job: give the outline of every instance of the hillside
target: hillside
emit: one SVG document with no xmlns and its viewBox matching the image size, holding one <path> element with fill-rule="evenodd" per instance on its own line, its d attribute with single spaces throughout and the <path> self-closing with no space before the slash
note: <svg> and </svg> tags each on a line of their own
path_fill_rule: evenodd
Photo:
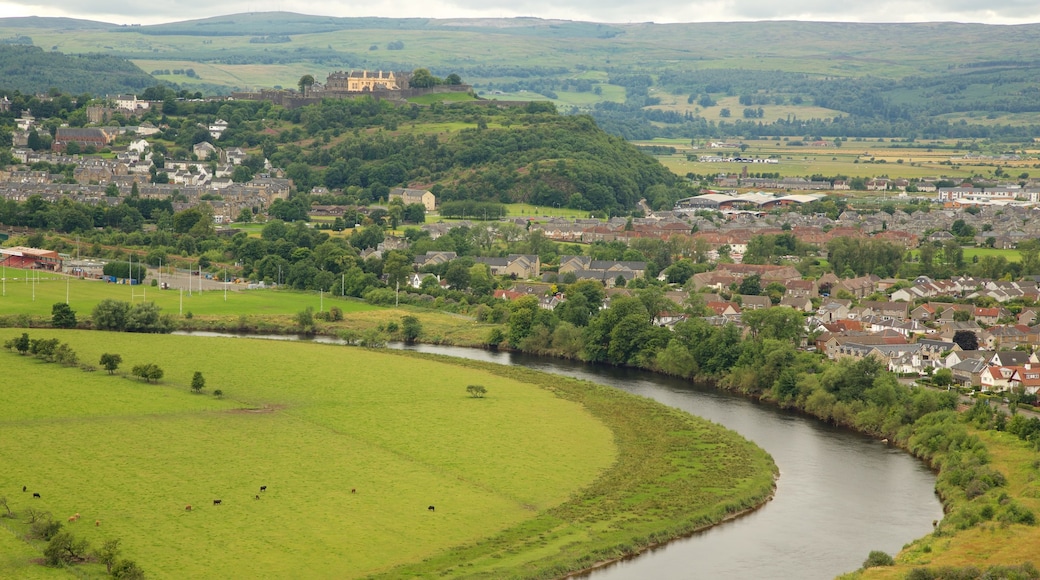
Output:
<svg viewBox="0 0 1040 580">
<path fill-rule="evenodd" d="M 774 22 L 675 24 L 608 24 L 534 19 L 434 19 L 338 18 L 279 12 L 232 15 L 151 26 L 119 26 L 62 19 L 0 19 L 0 38 L 29 37 L 37 46 L 69 53 L 103 53 L 130 59 L 161 81 L 207 92 L 294 85 L 303 73 L 320 79 L 336 69 L 409 70 L 424 66 L 440 77 L 457 72 L 482 95 L 509 100 L 552 100 L 562 111 L 589 112 L 607 131 L 630 139 L 768 135 L 929 138 L 993 137 L 1021 141 L 1036 133 L 1040 122 L 1040 63 L 1024 48 L 1040 43 L 1040 25 L 1001 26 L 951 23 L 885 24 Z M 191 78 L 166 72 L 189 68 L 199 74 Z M 740 107 L 718 105 L 722 99 L 740 97 Z"/>
<path fill-rule="evenodd" d="M 114 56 L 99 54 L 69 55 L 58 52 L 46 52 L 39 47 L 9 44 L 0 44 L 0 77 L 4 89 L 20 91 L 27 94 L 45 93 L 52 88 L 58 88 L 64 92 L 75 94 L 88 93 L 98 95 L 140 92 L 147 87 L 155 84 L 155 80 L 131 62 Z"/>
</svg>

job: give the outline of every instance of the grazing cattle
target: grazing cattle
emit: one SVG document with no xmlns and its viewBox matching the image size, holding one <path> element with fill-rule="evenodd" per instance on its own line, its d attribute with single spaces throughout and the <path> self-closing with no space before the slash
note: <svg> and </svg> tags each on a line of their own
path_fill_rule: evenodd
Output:
<svg viewBox="0 0 1040 580">
<path fill-rule="evenodd" d="M 35 498 L 41 498 L 41 495 L 39 493 L 35 492 L 34 492 L 32 497 Z"/>
<path fill-rule="evenodd" d="M 96 520 L 95 522 L 95 526 L 98 527 L 100 526 L 100 520 Z"/>
<path fill-rule="evenodd" d="M 191 510 L 192 512 L 192 507 L 189 503 L 189 505 L 186 505 L 185 510 L 190 512 Z"/>
<path fill-rule="evenodd" d="M 213 500 L 213 506 L 220 505 L 221 505 L 222 501 L 223 500 L 217 499 Z"/>
<path fill-rule="evenodd" d="M 78 518 L 75 516 L 71 516 L 68 518 L 68 522 L 75 522 Z"/>
<path fill-rule="evenodd" d="M 351 491 L 352 494 L 356 494 L 356 488 L 352 488 Z"/>
<path fill-rule="evenodd" d="M 260 492 L 265 492 L 267 488 L 267 486 L 265 485 L 260 486 Z"/>
<path fill-rule="evenodd" d="M 27 486 L 23 486 L 22 490 L 23 492 L 23 493 L 27 491 Z"/>
<path fill-rule="evenodd" d="M 255 500 L 259 500 L 260 498 L 260 496 L 259 495 L 255 495 Z"/>
<path fill-rule="evenodd" d="M 428 505 L 428 510 L 431 511 L 435 511 L 435 506 L 431 505 L 429 507 Z"/>
</svg>

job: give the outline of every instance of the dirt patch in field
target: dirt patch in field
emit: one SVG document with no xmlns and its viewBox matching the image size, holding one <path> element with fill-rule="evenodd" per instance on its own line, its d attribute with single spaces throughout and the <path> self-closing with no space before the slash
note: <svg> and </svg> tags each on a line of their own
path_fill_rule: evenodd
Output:
<svg viewBox="0 0 1040 580">
<path fill-rule="evenodd" d="M 272 413 L 284 409 L 285 405 L 266 405 L 262 407 L 232 409 L 227 411 L 228 413 L 239 414 L 249 414 Z"/>
</svg>

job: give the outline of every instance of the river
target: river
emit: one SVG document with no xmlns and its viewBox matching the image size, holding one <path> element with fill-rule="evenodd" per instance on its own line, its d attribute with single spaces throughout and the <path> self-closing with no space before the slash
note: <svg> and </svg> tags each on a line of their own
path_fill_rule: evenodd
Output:
<svg viewBox="0 0 1040 580">
<path fill-rule="evenodd" d="M 942 519 L 942 508 L 934 492 L 935 477 L 925 465 L 908 454 L 850 430 L 836 428 L 806 416 L 782 410 L 734 394 L 643 371 L 616 368 L 510 353 L 501 353 L 465 348 L 424 345 L 391 345 L 396 348 L 509 364 L 594 381 L 647 397 L 707 419 L 738 432 L 770 453 L 781 470 L 774 499 L 753 513 L 585 575 L 592 580 L 746 579 L 825 579 L 859 568 L 871 550 L 881 550 L 893 555 L 906 543 L 931 532 L 933 520 Z"/>
</svg>

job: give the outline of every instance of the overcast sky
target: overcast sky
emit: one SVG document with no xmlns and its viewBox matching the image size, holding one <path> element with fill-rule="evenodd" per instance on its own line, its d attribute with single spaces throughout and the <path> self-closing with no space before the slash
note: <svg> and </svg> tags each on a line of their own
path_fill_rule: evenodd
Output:
<svg viewBox="0 0 1040 580">
<path fill-rule="evenodd" d="M 223 2 L 208 0 L 166 0 L 152 3 L 135 0 L 0 0 L 0 16 L 65 16 L 124 24 L 137 23 L 146 24 L 193 19 L 244 12 L 285 11 L 334 16 L 356 16 L 453 18 L 534 16 L 541 18 L 620 23 L 649 21 L 661 23 L 764 20 L 799 20 L 865 22 L 913 22 L 946 21 L 1000 24 L 1040 23 L 1040 1 L 1034 0 L 880 0 L 872 2 L 844 2 L 832 0 L 689 0 L 677 2 L 668 0 L 390 0 L 373 2 L 314 0 L 304 3 L 279 0 L 231 0 Z"/>
</svg>

